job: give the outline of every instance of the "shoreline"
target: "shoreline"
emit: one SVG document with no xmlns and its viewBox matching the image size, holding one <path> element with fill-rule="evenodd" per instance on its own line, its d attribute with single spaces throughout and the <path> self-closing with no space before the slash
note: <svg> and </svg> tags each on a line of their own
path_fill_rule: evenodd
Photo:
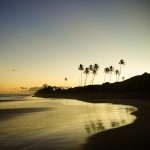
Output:
<svg viewBox="0 0 150 150">
<path fill-rule="evenodd" d="M 101 132 L 89 137 L 86 142 L 83 146 L 83 150 L 87 150 L 108 149 L 115 149 L 119 150 L 126 149 L 124 150 L 131 149 L 147 149 L 148 146 L 149 148 L 150 138 L 149 132 L 150 122 L 150 102 L 146 99 L 127 99 L 124 98 L 120 99 L 91 99 L 87 100 L 87 102 L 100 103 L 110 103 L 117 104 L 130 105 L 138 108 L 138 110 L 132 113 L 132 114 L 136 116 L 137 118 L 134 123 L 133 123 L 129 125 L 117 128 L 112 130 L 108 130 L 104 132 Z M 78 100 L 82 100 L 84 101 L 86 100 L 81 98 L 81 99 Z"/>
<path fill-rule="evenodd" d="M 117 128 L 112 130 L 108 130 L 104 132 L 101 132 L 91 136 L 87 139 L 85 144 L 82 147 L 83 150 L 87 150 L 108 149 L 115 149 L 119 150 L 126 149 L 137 149 L 142 148 L 140 149 L 145 149 L 149 147 L 150 139 L 149 131 L 150 123 L 150 101 L 147 99 L 140 99 L 142 98 L 136 99 L 121 98 L 113 99 L 109 99 L 95 98 L 95 99 L 83 97 L 69 97 L 67 98 L 69 99 L 76 99 L 82 101 L 93 103 L 110 103 L 117 104 L 130 105 L 138 108 L 137 112 L 133 112 L 133 113 L 137 118 L 134 123 L 133 123 L 129 125 Z M 49 98 L 56 98 L 58 97 L 46 97 Z M 58 98 L 66 98 L 68 97 L 59 97 Z"/>
<path fill-rule="evenodd" d="M 70 95 L 62 94 L 53 94 L 49 95 L 45 94 L 47 95 L 33 95 L 33 97 L 41 98 L 45 98 L 60 99 L 74 99 L 86 102 L 93 103 L 107 103 L 122 104 L 122 103 L 124 104 L 131 105 L 136 103 L 134 102 L 138 102 L 136 101 L 140 102 L 142 101 L 147 102 L 149 101 L 150 103 L 150 97 L 142 97 L 142 94 L 141 97 L 137 98 L 139 97 L 126 96 L 128 97 L 122 97 L 114 96 L 116 97 L 112 96 L 112 98 L 109 94 L 108 97 L 101 97 L 97 96 L 95 97 L 89 96 L 85 96 L 79 95 L 79 96 L 68 94 Z M 141 106 L 137 104 L 137 107 L 139 107 Z"/>
</svg>

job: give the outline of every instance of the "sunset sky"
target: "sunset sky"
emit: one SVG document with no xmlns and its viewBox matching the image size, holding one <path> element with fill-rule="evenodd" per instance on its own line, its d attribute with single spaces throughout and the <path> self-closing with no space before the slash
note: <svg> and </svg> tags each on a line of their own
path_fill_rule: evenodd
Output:
<svg viewBox="0 0 150 150">
<path fill-rule="evenodd" d="M 145 72 L 150 72 L 150 1 L 146 0 L 74 0 L 0 0 L 0 93 L 25 93 L 33 87 L 39 87 L 46 83 L 50 85 L 63 86 L 65 85 L 64 77 L 68 78 L 66 85 L 71 86 L 79 86 L 80 73 L 78 69 L 79 64 L 83 64 L 85 67 L 95 63 L 99 64 L 100 68 L 93 84 L 102 84 L 104 79 L 104 68 L 112 65 L 116 68 L 119 68 L 118 60 L 123 59 L 126 63 L 126 65 L 122 67 L 122 74 L 126 79 L 136 75 L 142 74 Z M 89 75 L 87 83 L 89 83 L 93 75 Z M 112 82 L 115 82 L 115 75 L 113 75 Z M 83 81 L 85 77 L 83 74 Z"/>
</svg>

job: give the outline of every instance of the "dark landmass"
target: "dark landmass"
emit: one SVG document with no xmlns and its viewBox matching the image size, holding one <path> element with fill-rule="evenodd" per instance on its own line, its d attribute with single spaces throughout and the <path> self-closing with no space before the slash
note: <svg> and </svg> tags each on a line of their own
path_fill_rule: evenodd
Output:
<svg viewBox="0 0 150 150">
<path fill-rule="evenodd" d="M 90 85 L 81 87 L 77 87 L 66 89 L 62 89 L 58 87 L 56 87 L 46 86 L 39 90 L 33 95 L 37 97 L 54 98 L 66 98 L 73 99 L 71 98 L 78 99 L 83 99 L 81 100 L 102 98 L 106 99 L 127 98 L 149 99 L 150 99 L 150 74 L 146 73 L 144 73 L 144 74 L 136 76 L 121 82 L 109 83 L 104 83 L 101 85 Z"/>
</svg>

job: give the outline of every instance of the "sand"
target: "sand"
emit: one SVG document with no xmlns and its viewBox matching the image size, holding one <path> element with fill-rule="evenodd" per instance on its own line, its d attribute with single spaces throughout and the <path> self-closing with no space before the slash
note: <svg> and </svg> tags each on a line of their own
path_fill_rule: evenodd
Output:
<svg viewBox="0 0 150 150">
<path fill-rule="evenodd" d="M 115 149 L 119 150 L 126 149 L 149 149 L 150 139 L 150 101 L 146 100 L 137 100 L 133 99 L 129 100 L 123 99 L 113 100 L 115 99 L 100 100 L 96 99 L 92 101 L 95 102 L 105 102 L 105 103 L 109 102 L 119 104 L 123 104 L 130 105 L 138 107 L 138 111 L 133 114 L 137 116 L 137 120 L 132 124 L 118 128 L 114 129 L 115 130 L 110 130 L 103 132 L 98 133 L 92 136 L 87 139 L 86 144 L 83 145 L 83 149 L 86 150 L 92 150 L 105 149 L 103 150 L 111 149 Z"/>
</svg>

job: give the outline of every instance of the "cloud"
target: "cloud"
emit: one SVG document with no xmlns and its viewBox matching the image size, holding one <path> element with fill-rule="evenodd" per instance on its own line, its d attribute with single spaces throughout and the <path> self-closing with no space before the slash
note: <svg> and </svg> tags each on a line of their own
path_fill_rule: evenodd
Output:
<svg viewBox="0 0 150 150">
<path fill-rule="evenodd" d="M 40 87 L 29 87 L 31 88 L 23 87 L 24 86 L 20 87 L 21 90 L 20 91 L 25 93 L 32 94 L 36 92 L 38 90 L 42 88 Z"/>
<path fill-rule="evenodd" d="M 16 69 L 11 69 L 12 72 L 16 72 Z"/>
<path fill-rule="evenodd" d="M 20 87 L 20 89 L 25 90 L 29 89 L 26 87 Z"/>
<path fill-rule="evenodd" d="M 34 92 L 42 88 L 40 87 L 32 87 L 27 90 L 30 91 Z"/>
</svg>

